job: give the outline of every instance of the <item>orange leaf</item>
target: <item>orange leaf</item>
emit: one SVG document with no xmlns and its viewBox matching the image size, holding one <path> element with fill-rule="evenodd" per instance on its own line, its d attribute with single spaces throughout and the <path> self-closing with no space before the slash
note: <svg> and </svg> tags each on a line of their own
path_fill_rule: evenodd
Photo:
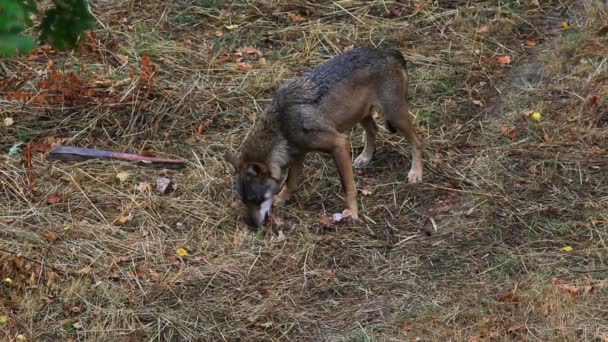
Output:
<svg viewBox="0 0 608 342">
<path fill-rule="evenodd" d="M 53 242 L 58 240 L 59 238 L 56 234 L 50 231 L 46 231 L 44 234 L 45 238 L 50 241 Z"/>
<path fill-rule="evenodd" d="M 249 72 L 249 71 L 253 70 L 253 66 L 249 63 L 245 62 L 240 62 L 236 63 L 238 69 L 245 72 Z"/>
<path fill-rule="evenodd" d="M 528 46 L 536 46 L 538 44 L 536 40 L 532 39 L 528 40 L 526 42 L 527 47 Z"/>
<path fill-rule="evenodd" d="M 61 200 L 60 196 L 59 196 L 55 193 L 51 193 L 46 199 L 46 203 L 49 204 L 56 204 L 60 202 Z"/>
<path fill-rule="evenodd" d="M 484 34 L 489 32 L 490 30 L 489 26 L 482 26 L 478 31 L 478 33 Z"/>
<path fill-rule="evenodd" d="M 253 47 L 249 46 L 245 47 L 243 47 L 237 50 L 243 54 L 256 54 L 261 56 L 262 55 L 261 51 Z"/>
<path fill-rule="evenodd" d="M 298 14 L 294 13 L 288 13 L 288 17 L 289 17 L 291 21 L 296 22 L 301 22 L 305 20 L 306 19 L 302 16 Z"/>
<path fill-rule="evenodd" d="M 499 56 L 497 59 L 498 63 L 501 64 L 509 64 L 511 63 L 511 59 L 510 56 L 506 55 L 502 56 Z"/>
</svg>

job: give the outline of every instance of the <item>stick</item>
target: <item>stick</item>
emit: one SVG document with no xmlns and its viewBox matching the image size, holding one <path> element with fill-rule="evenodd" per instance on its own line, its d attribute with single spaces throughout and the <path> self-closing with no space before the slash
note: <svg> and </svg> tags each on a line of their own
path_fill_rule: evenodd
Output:
<svg viewBox="0 0 608 342">
<path fill-rule="evenodd" d="M 137 162 L 146 165 L 161 165 L 170 168 L 185 168 L 185 161 L 181 160 L 144 156 L 133 154 L 109 151 L 105 150 L 65 146 L 61 146 L 49 152 L 48 159 L 51 160 L 66 161 L 82 161 L 92 159 L 106 159 L 130 161 Z"/>
</svg>

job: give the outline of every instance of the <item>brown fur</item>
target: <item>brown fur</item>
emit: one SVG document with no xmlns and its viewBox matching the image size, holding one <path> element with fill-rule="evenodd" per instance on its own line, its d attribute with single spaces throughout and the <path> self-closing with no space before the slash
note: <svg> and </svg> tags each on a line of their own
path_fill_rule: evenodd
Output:
<svg viewBox="0 0 608 342">
<path fill-rule="evenodd" d="M 272 102 L 258 117 L 237 158 L 227 158 L 237 169 L 238 184 L 258 184 L 255 189 L 240 189 L 258 192 L 255 197 L 248 193 L 241 197 L 251 213 L 259 209 L 259 203 L 248 201 L 247 196 L 260 198 L 260 192 L 276 191 L 283 171 L 288 170 L 287 180 L 282 190 L 274 199 L 275 205 L 287 201 L 295 189 L 302 170 L 305 155 L 310 152 L 324 152 L 332 155 L 340 175 L 345 193 L 346 208 L 355 219 L 358 215 L 355 186 L 349 146 L 345 132 L 359 122 L 366 131 L 365 149 L 355 161 L 355 167 L 360 167 L 370 162 L 374 154 L 377 126 L 372 117 L 372 110 L 377 109 L 384 114 L 387 128 L 398 131 L 405 136 L 412 146 L 413 158 L 408 178 L 412 183 L 422 180 L 422 144 L 415 132 L 408 109 L 408 80 L 405 62 L 399 51 L 362 47 L 333 58 L 302 77 L 284 82 L 279 88 Z M 253 225 L 260 226 L 266 217 L 252 217 Z M 252 172 L 251 165 L 258 165 Z"/>
</svg>

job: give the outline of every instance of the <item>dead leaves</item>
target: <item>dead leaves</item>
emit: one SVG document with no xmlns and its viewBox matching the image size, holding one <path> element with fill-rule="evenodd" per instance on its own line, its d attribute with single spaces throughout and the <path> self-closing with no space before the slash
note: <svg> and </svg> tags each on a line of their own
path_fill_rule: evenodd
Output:
<svg viewBox="0 0 608 342">
<path fill-rule="evenodd" d="M 585 296 L 596 291 L 597 289 L 602 288 L 606 283 L 602 281 L 597 281 L 590 279 L 586 279 L 582 281 L 582 284 L 574 284 L 566 282 L 565 280 L 558 277 L 551 278 L 552 285 L 559 289 L 564 291 L 569 294 L 572 299 L 579 297 Z"/>
<path fill-rule="evenodd" d="M 497 62 L 500 64 L 506 65 L 511 63 L 511 57 L 507 55 L 505 55 L 497 57 Z"/>
<path fill-rule="evenodd" d="M 291 21 L 295 23 L 299 23 L 300 22 L 305 21 L 305 19 L 302 15 L 295 13 L 290 12 L 289 14 L 288 12 L 288 16 L 290 20 Z"/>
</svg>

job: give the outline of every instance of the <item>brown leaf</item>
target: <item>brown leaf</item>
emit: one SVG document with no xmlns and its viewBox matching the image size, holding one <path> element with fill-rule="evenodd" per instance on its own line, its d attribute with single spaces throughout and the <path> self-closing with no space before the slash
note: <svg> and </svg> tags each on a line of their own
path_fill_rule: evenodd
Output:
<svg viewBox="0 0 608 342">
<path fill-rule="evenodd" d="M 74 306 L 69 309 L 71 313 L 77 314 L 81 313 L 85 311 L 85 308 L 81 306 Z"/>
<path fill-rule="evenodd" d="M 398 6 L 393 7 L 393 9 L 391 9 L 390 13 L 397 17 L 399 17 L 403 14 L 404 10 L 405 9 L 401 6 L 397 5 Z"/>
<path fill-rule="evenodd" d="M 601 102 L 601 98 L 595 95 L 592 95 L 587 98 L 587 103 L 590 107 L 594 107 L 599 105 Z"/>
<path fill-rule="evenodd" d="M 608 25 L 601 27 L 599 31 L 598 30 L 598 35 L 602 36 L 607 35 L 608 35 Z"/>
<path fill-rule="evenodd" d="M 326 280 L 330 280 L 335 278 L 336 277 L 336 273 L 335 270 L 326 270 L 322 272 L 321 273 L 321 277 Z"/>
<path fill-rule="evenodd" d="M 532 39 L 528 40 L 527 39 L 526 44 L 527 46 L 531 46 L 532 47 L 537 45 L 539 43 L 536 40 Z"/>
<path fill-rule="evenodd" d="M 486 34 L 487 33 L 490 31 L 490 27 L 488 26 L 482 26 L 478 31 L 478 33 L 482 34 Z"/>
<path fill-rule="evenodd" d="M 502 133 L 506 133 L 510 131 L 510 127 L 508 126 L 504 126 L 504 125 L 500 127 L 500 129 Z"/>
<path fill-rule="evenodd" d="M 517 302 L 519 301 L 519 297 L 513 293 L 512 292 L 508 292 L 498 296 L 498 298 L 497 298 L 499 302 Z"/>
<path fill-rule="evenodd" d="M 294 13 L 288 13 L 288 16 L 292 22 L 301 22 L 305 20 L 306 19 L 302 16 L 298 14 Z"/>
<path fill-rule="evenodd" d="M 246 47 L 242 47 L 237 50 L 243 54 L 256 54 L 260 56 L 262 55 L 261 51 L 253 47 L 249 46 Z"/>
<path fill-rule="evenodd" d="M 131 221 L 133 217 L 131 213 L 129 212 L 127 213 L 122 213 L 118 216 L 117 221 L 122 224 L 125 224 Z"/>
<path fill-rule="evenodd" d="M 497 57 L 498 64 L 504 64 L 504 65 L 512 63 L 511 62 L 511 60 L 510 56 L 506 55 Z"/>
<path fill-rule="evenodd" d="M 223 36 L 223 32 L 218 30 L 219 31 L 215 31 L 214 35 L 217 37 L 221 37 Z"/>
<path fill-rule="evenodd" d="M 236 64 L 238 69 L 241 71 L 245 72 L 249 72 L 249 71 L 253 70 L 253 65 L 249 64 L 251 63 L 243 62 L 237 62 Z"/>
<path fill-rule="evenodd" d="M 484 105 L 482 101 L 478 100 L 473 100 L 475 99 L 471 100 L 472 103 L 477 106 L 482 107 L 484 106 L 482 105 Z"/>
<path fill-rule="evenodd" d="M 48 196 L 47 195 L 46 202 L 48 204 L 56 204 L 60 202 L 61 201 L 61 197 L 56 194 L 58 193 L 53 193 Z"/>
<path fill-rule="evenodd" d="M 76 274 L 87 275 L 91 274 L 92 270 L 93 269 L 89 266 L 85 266 L 85 267 L 75 272 Z"/>
<path fill-rule="evenodd" d="M 50 241 L 53 242 L 59 240 L 59 237 L 54 233 L 50 231 L 46 231 L 44 234 L 45 238 Z"/>
<path fill-rule="evenodd" d="M 369 190 L 365 189 L 359 189 L 359 191 L 363 196 L 367 196 L 372 194 L 373 192 Z"/>
</svg>

